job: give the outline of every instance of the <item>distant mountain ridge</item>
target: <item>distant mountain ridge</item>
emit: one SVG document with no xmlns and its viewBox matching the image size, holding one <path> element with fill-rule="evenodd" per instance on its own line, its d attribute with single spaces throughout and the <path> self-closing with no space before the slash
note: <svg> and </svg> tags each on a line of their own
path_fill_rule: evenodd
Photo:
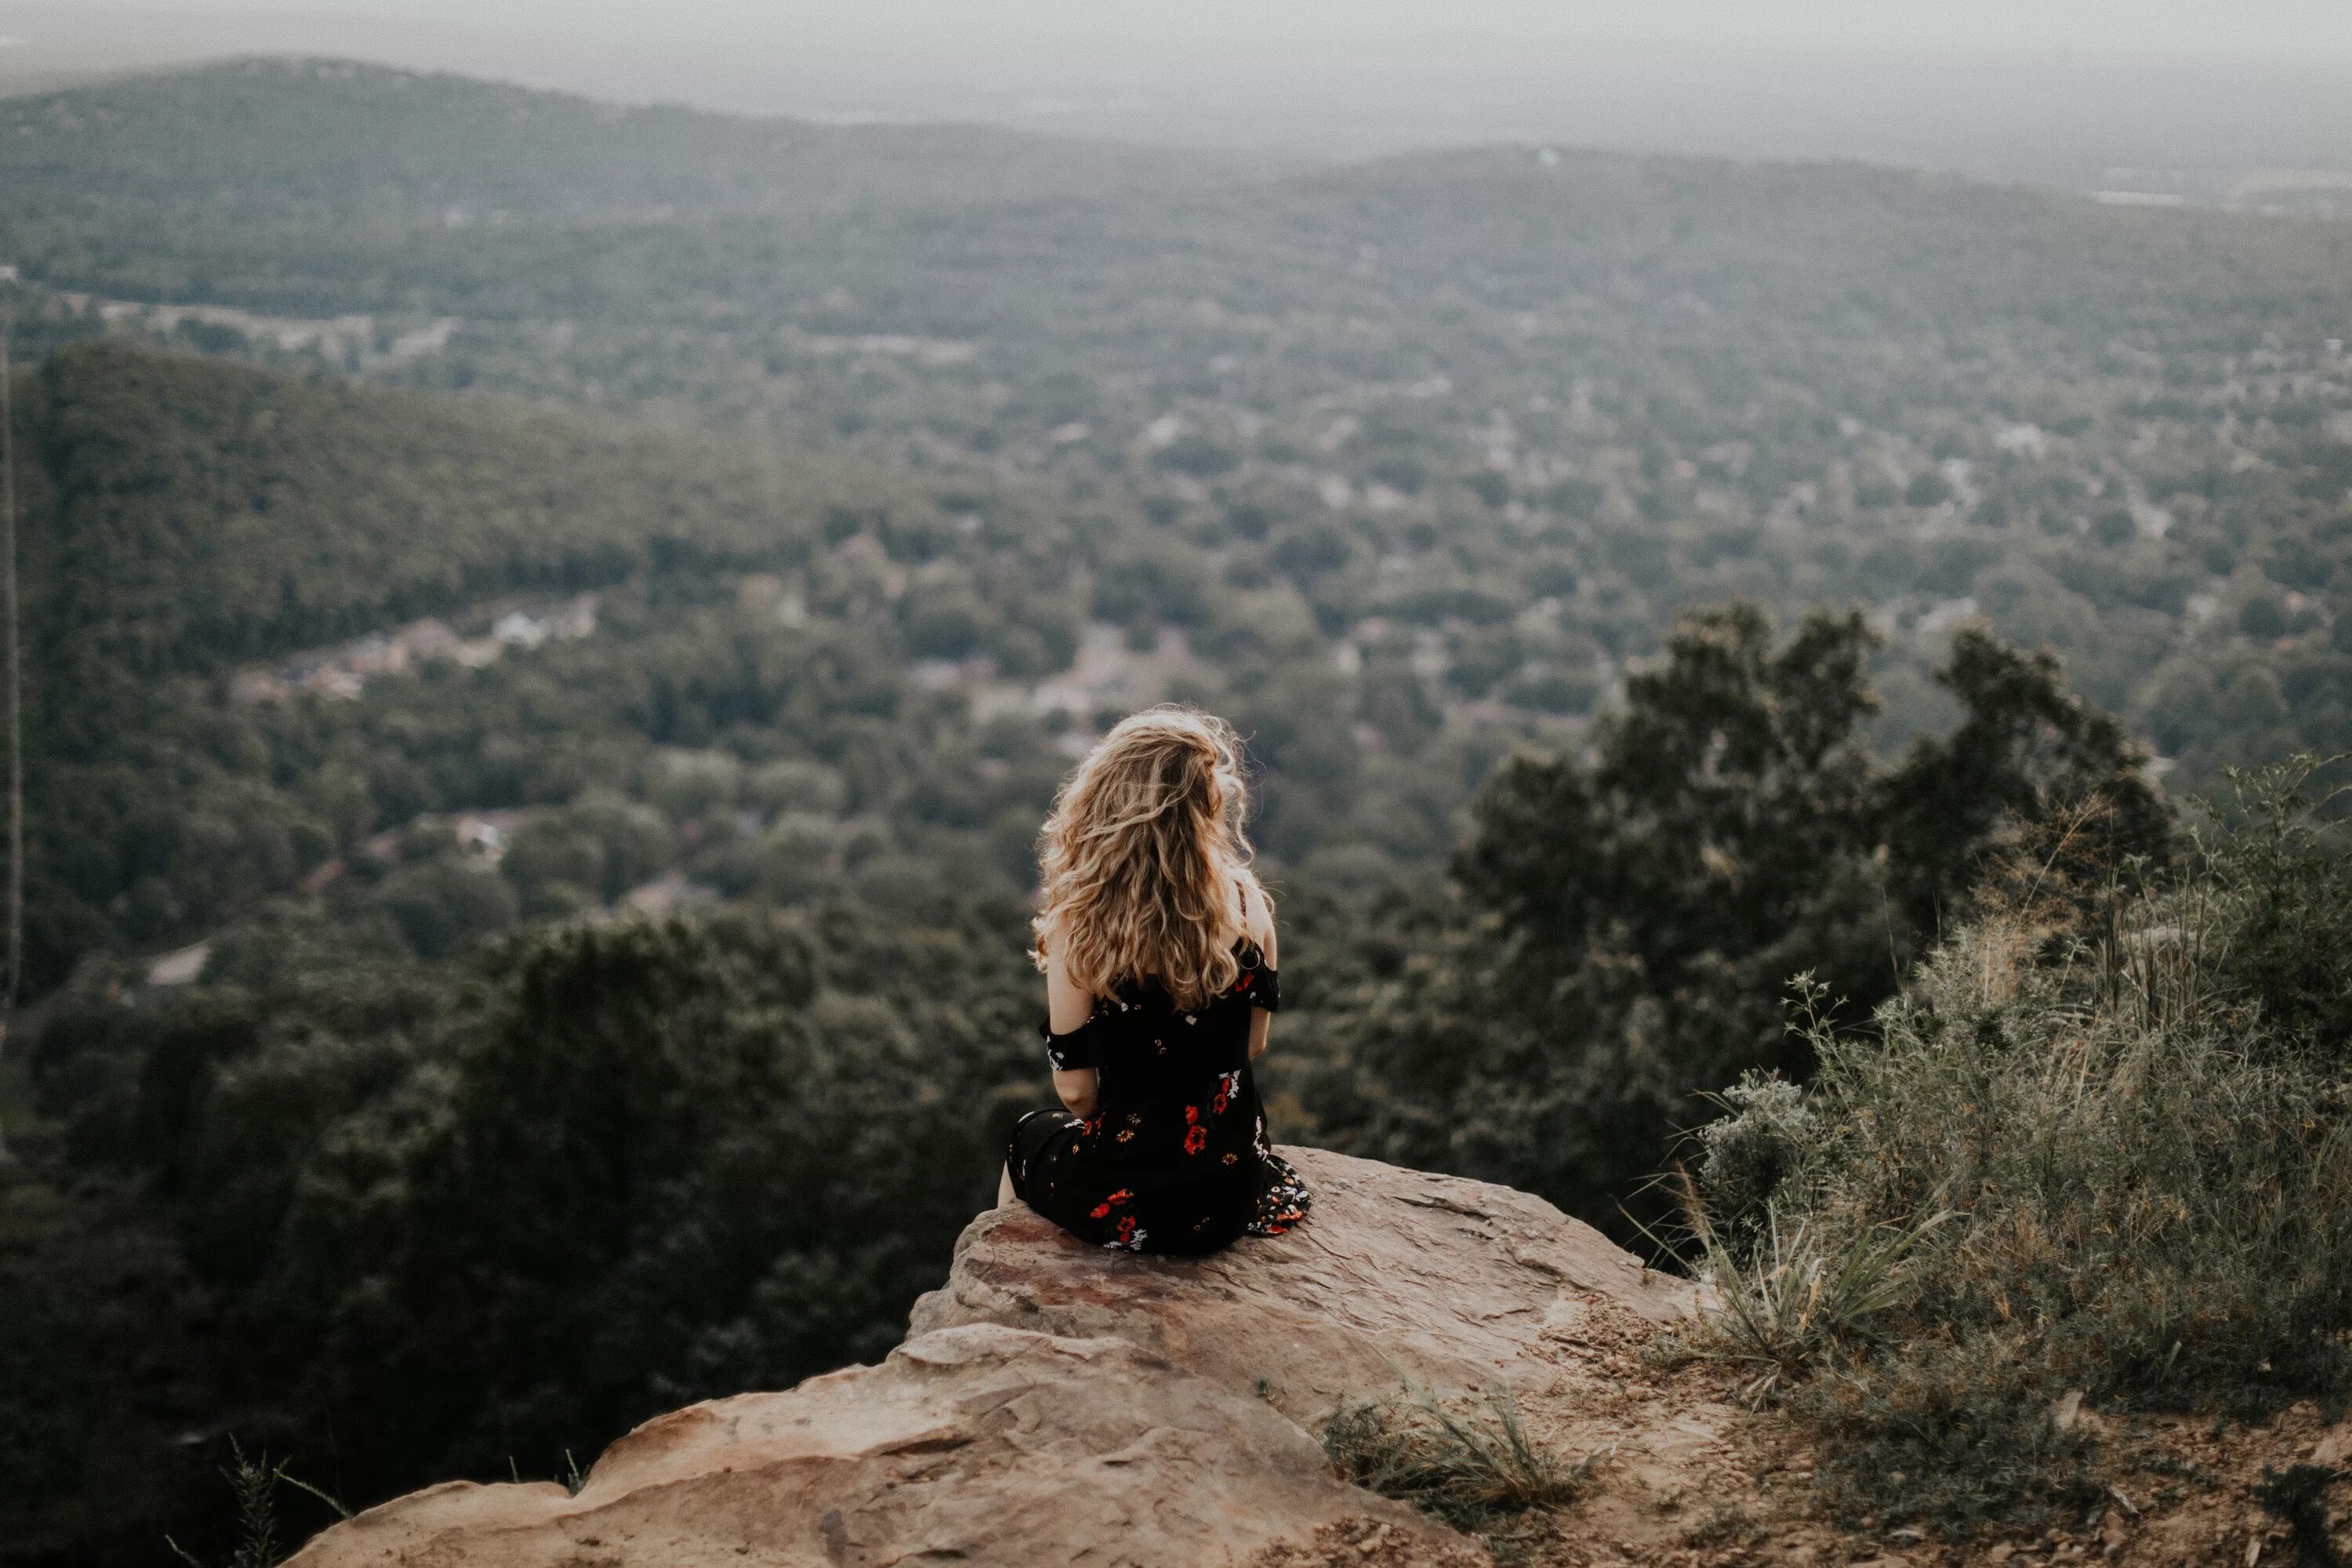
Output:
<svg viewBox="0 0 2352 1568">
<path fill-rule="evenodd" d="M 267 220 L 292 215 L 363 226 L 478 221 L 492 215 L 576 217 L 855 208 L 880 203 L 1036 199 L 1211 183 L 1240 173 L 1233 158 L 1071 140 L 972 125 L 830 125 L 667 106 L 626 106 L 479 79 L 336 60 L 253 58 L 109 80 L 5 100 L 0 111 L 0 175 L 19 193 L 84 177 L 92 208 L 160 200 Z"/>
</svg>

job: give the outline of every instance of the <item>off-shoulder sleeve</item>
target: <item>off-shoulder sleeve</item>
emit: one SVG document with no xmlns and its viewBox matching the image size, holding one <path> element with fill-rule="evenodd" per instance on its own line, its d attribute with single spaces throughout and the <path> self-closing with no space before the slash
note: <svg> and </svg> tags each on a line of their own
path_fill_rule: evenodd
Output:
<svg viewBox="0 0 2352 1568">
<path fill-rule="evenodd" d="M 1040 1020 L 1039 1031 L 1044 1039 L 1049 1065 L 1054 1071 L 1070 1071 L 1100 1068 L 1101 1060 L 1101 1032 L 1095 1019 L 1091 1018 L 1072 1031 L 1057 1034 L 1050 1029 L 1050 1020 Z"/>
<path fill-rule="evenodd" d="M 1278 977 L 1275 970 L 1261 963 L 1245 961 L 1242 972 L 1235 984 L 1235 993 L 1249 1002 L 1251 1005 L 1273 1012 L 1280 1010 L 1280 994 Z"/>
</svg>

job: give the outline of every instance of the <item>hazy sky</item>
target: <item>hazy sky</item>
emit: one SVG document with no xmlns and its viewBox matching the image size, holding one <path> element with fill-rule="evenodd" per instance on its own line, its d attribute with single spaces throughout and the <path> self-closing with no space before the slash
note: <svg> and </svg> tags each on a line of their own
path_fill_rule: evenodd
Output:
<svg viewBox="0 0 2352 1568">
<path fill-rule="evenodd" d="M 1674 151 L 1862 157 L 2032 177 L 2096 180 L 2106 164 L 2352 166 L 2352 0 L 0 0 L 0 70 L 67 69 L 275 50 L 344 55 L 477 72 L 611 97 L 842 117 L 985 119 L 1064 132 L 1347 155 L 1437 142 L 1530 136 Z"/>
<path fill-rule="evenodd" d="M 1236 47 L 1269 46 L 1384 53 L 1448 36 L 1505 43 L 1603 38 L 1755 50 L 2017 56 L 2072 51 L 2095 55 L 2352 59 L 2352 6 L 2342 0 L 1184 0 L 1180 4 L 1121 4 L 1115 0 L 145 0 L 134 5 L 87 0 L 52 7 L 59 13 L 354 20 L 492 34 L 520 30 L 589 38 L 785 42 L 830 57 L 955 62 L 978 53 L 1009 64 L 1114 66 L 1129 57 L 1177 55 L 1207 61 L 1226 59 Z"/>
</svg>

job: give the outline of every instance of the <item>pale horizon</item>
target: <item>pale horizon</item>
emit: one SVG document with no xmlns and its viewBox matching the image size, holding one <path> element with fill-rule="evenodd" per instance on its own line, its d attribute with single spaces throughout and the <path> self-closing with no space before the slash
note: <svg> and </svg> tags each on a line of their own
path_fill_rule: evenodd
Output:
<svg viewBox="0 0 2352 1568">
<path fill-rule="evenodd" d="M 1812 0 L 1748 5 L 1697 0 L 1627 10 L 1593 5 L 1302 3 L 1275 12 L 1225 2 L 1108 14 L 1060 0 L 1024 0 L 979 9 L 925 0 L 849 8 L 717 3 L 653 14 L 600 0 L 558 8 L 545 0 L 278 1 L 227 6 L 194 0 L 68 5 L 0 0 L 0 80 L 174 65 L 255 53 L 325 55 L 483 76 L 604 99 L 835 121 L 972 121 L 1086 137 L 1319 158 L 1352 158 L 1485 141 L 1550 141 L 1632 151 L 1874 162 L 2088 186 L 2129 172 L 2352 169 L 2352 6 L 2288 0 L 2231 9 L 2186 4 L 2035 5 L 1988 0 L 1929 10 Z"/>
</svg>

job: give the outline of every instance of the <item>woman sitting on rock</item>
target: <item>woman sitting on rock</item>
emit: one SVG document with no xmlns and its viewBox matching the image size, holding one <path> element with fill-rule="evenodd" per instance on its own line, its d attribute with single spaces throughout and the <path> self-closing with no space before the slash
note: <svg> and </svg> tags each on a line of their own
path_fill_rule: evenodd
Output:
<svg viewBox="0 0 2352 1568">
<path fill-rule="evenodd" d="M 1265 1048 L 1278 997 L 1272 902 L 1250 868 L 1242 824 L 1247 799 L 1234 732 L 1221 721 L 1188 708 L 1159 707 L 1124 719 L 1080 763 L 1062 787 L 1043 834 L 1043 909 L 1035 922 L 1035 959 L 1047 979 L 1046 1053 L 1063 1110 L 1033 1110 L 1017 1124 L 1011 1140 L 998 1203 L 1018 1197 L 1084 1241 L 1137 1252 L 1203 1255 L 1248 1234 L 1277 1235 L 1305 1216 L 1310 1196 L 1293 1168 L 1271 1151 L 1251 1064 Z"/>
</svg>

